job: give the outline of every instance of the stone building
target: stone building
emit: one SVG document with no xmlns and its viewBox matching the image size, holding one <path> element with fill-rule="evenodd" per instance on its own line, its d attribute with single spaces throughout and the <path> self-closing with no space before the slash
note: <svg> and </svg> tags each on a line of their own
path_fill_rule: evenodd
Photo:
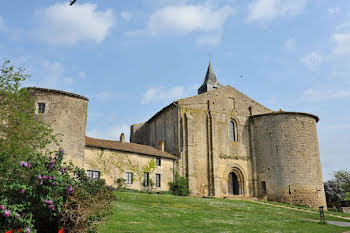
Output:
<svg viewBox="0 0 350 233">
<path fill-rule="evenodd" d="M 176 157 L 164 151 L 164 144 L 160 143 L 157 148 L 145 145 L 125 142 L 124 134 L 121 135 L 120 141 L 114 141 L 91 138 L 86 136 L 86 127 L 88 100 L 87 98 L 76 94 L 63 91 L 43 88 L 29 88 L 30 93 L 34 96 L 37 116 L 51 127 L 61 140 L 60 145 L 65 150 L 67 161 L 71 161 L 77 166 L 85 168 L 89 177 L 94 178 L 105 178 L 107 185 L 116 185 L 116 180 L 120 178 L 125 179 L 125 187 L 133 189 L 143 189 L 148 187 L 151 180 L 153 181 L 155 190 L 161 191 L 165 191 L 169 190 L 168 183 L 173 181 L 174 175 L 174 165 Z M 134 171 L 130 170 L 130 168 L 105 170 L 101 169 L 103 163 L 112 163 L 116 158 L 130 161 Z M 135 170 L 140 172 L 153 159 L 156 167 L 150 173 L 146 171 L 141 174 L 142 178 L 137 179 Z M 57 145 L 52 143 L 47 148 L 53 152 L 58 150 Z M 101 164 L 92 163 L 94 160 L 99 161 Z"/>
<path fill-rule="evenodd" d="M 326 206 L 319 152 L 316 124 L 318 117 L 312 114 L 296 112 L 276 112 L 269 109 L 230 86 L 223 86 L 218 82 L 210 61 L 204 82 L 198 90 L 198 95 L 178 100 L 165 107 L 144 123 L 135 124 L 131 126 L 131 142 L 153 146 L 160 140 L 165 141 L 165 150 L 178 158 L 178 171 L 184 176 L 189 177 L 189 186 L 194 195 L 224 197 L 232 195 L 241 195 L 253 197 L 266 197 L 270 200 L 300 204 L 316 207 L 320 205 Z"/>
<path fill-rule="evenodd" d="M 168 182 L 173 180 L 175 170 L 181 175 L 189 178 L 189 187 L 193 195 L 202 196 L 228 197 L 238 195 L 250 197 L 264 197 L 270 200 L 306 205 L 311 207 L 326 206 L 316 126 L 319 117 L 308 113 L 273 111 L 252 99 L 230 86 L 224 86 L 219 83 L 210 62 L 203 84 L 198 90 L 198 95 L 175 101 L 162 109 L 146 122 L 133 124 L 130 129 L 130 143 L 125 142 L 123 138 L 119 141 L 102 140 L 85 137 L 87 98 L 61 91 L 38 88 L 33 89 L 39 114 L 42 110 L 43 102 L 48 107 L 40 114 L 49 121 L 55 120 L 54 131 L 65 134 L 62 146 L 94 177 L 98 169 L 85 161 L 97 159 L 101 154 L 118 156 L 122 154 L 143 166 L 152 158 L 162 159 L 162 166 L 156 168 L 155 174 L 161 174 L 162 178 L 160 190 L 166 190 Z M 117 176 L 125 176 L 128 180 L 130 171 L 121 170 Z M 108 183 L 112 185 L 115 179 L 105 176 Z M 141 181 L 137 184 L 127 184 L 131 188 L 138 188 Z"/>
</svg>

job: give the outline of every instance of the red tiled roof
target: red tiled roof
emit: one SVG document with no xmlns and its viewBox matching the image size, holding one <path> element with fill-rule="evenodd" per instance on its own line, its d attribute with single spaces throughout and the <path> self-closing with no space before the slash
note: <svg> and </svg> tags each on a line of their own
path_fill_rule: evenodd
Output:
<svg viewBox="0 0 350 233">
<path fill-rule="evenodd" d="M 177 157 L 167 152 L 163 151 L 160 150 L 150 146 L 133 143 L 116 141 L 110 140 L 106 140 L 91 138 L 86 136 L 85 138 L 85 142 L 86 146 L 115 150 L 122 151 L 131 152 L 159 157 L 167 158 L 172 159 L 177 159 Z"/>
</svg>

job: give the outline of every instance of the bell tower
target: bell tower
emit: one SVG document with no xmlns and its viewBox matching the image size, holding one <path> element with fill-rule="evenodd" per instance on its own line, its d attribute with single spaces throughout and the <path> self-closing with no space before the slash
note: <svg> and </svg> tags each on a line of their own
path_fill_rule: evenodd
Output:
<svg viewBox="0 0 350 233">
<path fill-rule="evenodd" d="M 215 74 L 212 68 L 211 60 L 210 59 L 209 64 L 205 78 L 204 82 L 198 90 L 198 94 L 200 94 L 204 93 L 208 91 L 217 89 L 221 87 L 223 87 L 223 85 L 218 82 Z"/>
</svg>

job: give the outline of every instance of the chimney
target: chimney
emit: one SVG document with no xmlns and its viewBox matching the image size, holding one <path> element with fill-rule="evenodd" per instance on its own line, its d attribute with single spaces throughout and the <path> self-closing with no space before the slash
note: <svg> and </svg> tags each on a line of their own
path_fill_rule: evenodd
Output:
<svg viewBox="0 0 350 233">
<path fill-rule="evenodd" d="M 160 140 L 157 142 L 158 148 L 159 150 L 164 151 L 164 140 Z"/>
<path fill-rule="evenodd" d="M 120 136 L 120 142 L 125 143 L 125 136 L 123 132 Z"/>
</svg>

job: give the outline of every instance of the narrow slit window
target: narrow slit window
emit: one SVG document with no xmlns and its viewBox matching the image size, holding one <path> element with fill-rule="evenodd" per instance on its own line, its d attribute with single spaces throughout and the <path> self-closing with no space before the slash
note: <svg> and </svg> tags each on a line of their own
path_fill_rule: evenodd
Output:
<svg viewBox="0 0 350 233">
<path fill-rule="evenodd" d="M 41 114 L 45 113 L 45 103 L 38 103 L 38 113 L 42 113 Z"/>
<path fill-rule="evenodd" d="M 236 125 L 234 121 L 232 120 L 231 119 L 229 126 L 229 131 L 230 141 L 237 141 L 236 129 Z"/>
<path fill-rule="evenodd" d="M 156 187 L 161 187 L 161 174 L 156 174 Z"/>
</svg>

